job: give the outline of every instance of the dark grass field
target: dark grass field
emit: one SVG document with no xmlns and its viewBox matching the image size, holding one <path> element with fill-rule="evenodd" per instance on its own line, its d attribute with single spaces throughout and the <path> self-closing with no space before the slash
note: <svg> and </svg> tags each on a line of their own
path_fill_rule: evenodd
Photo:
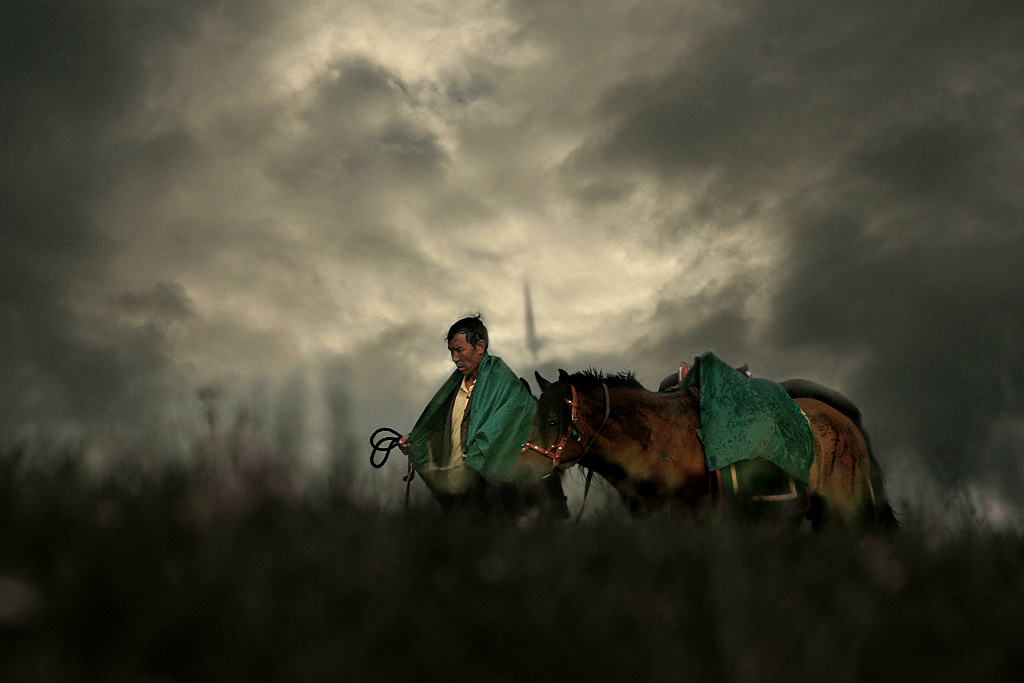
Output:
<svg viewBox="0 0 1024 683">
<path fill-rule="evenodd" d="M 37 468 L 11 450 L 0 457 L 0 672 L 2 680 L 244 680 L 248 681 L 371 680 L 994 681 L 1024 678 L 1024 539 L 973 524 L 953 530 L 906 521 L 903 532 L 882 536 L 837 532 L 817 534 L 723 523 L 692 526 L 668 517 L 629 522 L 618 514 L 522 529 L 505 521 L 443 518 L 431 506 L 399 514 L 363 510 L 338 490 L 292 494 L 269 478 L 244 489 L 225 487 L 213 475 L 172 467 L 119 469 L 99 479 L 87 477 L 70 457 Z"/>
</svg>

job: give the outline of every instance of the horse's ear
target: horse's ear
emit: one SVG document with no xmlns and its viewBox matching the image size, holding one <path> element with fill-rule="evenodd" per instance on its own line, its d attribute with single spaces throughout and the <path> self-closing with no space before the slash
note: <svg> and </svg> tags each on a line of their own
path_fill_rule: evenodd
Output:
<svg viewBox="0 0 1024 683">
<path fill-rule="evenodd" d="M 553 384 L 540 375 L 538 371 L 535 371 L 535 376 L 536 380 L 542 391 L 546 390 Z"/>
<path fill-rule="evenodd" d="M 571 382 L 570 378 L 567 372 L 563 369 L 559 369 L 559 380 L 569 385 Z"/>
</svg>

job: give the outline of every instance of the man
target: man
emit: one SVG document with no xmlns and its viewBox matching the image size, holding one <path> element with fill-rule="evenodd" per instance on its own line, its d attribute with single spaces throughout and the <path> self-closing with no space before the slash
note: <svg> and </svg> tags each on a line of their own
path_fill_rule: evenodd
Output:
<svg viewBox="0 0 1024 683">
<path fill-rule="evenodd" d="M 460 319 L 450 327 L 446 339 L 456 369 L 431 400 L 411 432 L 399 439 L 399 446 L 445 510 L 468 506 L 488 510 L 500 505 L 509 505 L 524 492 L 515 490 L 512 482 L 521 447 L 528 439 L 536 406 L 529 389 L 501 359 L 488 353 L 488 334 L 481 315 Z M 550 478 L 547 493 L 541 494 L 539 483 L 536 491 L 526 491 L 526 496 L 535 495 L 559 508 L 566 507 L 558 478 Z"/>
</svg>

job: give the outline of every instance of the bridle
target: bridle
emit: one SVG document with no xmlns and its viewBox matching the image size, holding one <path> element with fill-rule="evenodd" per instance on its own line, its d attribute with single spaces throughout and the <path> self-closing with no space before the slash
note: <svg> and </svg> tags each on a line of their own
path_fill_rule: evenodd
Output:
<svg viewBox="0 0 1024 683">
<path fill-rule="evenodd" d="M 586 446 L 582 448 L 582 440 L 578 428 L 578 414 L 579 404 L 577 391 L 574 385 L 570 385 L 571 397 L 563 400 L 571 407 L 570 416 L 570 424 L 564 436 L 557 442 L 545 449 L 529 440 L 522 446 L 521 454 L 529 450 L 533 450 L 551 459 L 553 472 L 561 466 L 561 456 L 571 437 L 581 446 L 582 452 L 576 461 L 582 458 L 589 450 L 607 422 L 610 414 L 610 399 L 608 385 L 602 382 L 605 400 L 605 408 L 603 421 Z"/>
</svg>

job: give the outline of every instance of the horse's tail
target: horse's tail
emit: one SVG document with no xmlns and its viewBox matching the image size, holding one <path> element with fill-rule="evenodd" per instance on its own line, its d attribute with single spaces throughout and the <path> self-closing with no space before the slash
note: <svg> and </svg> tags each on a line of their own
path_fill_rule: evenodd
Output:
<svg viewBox="0 0 1024 683">
<path fill-rule="evenodd" d="M 865 434 L 865 440 L 868 444 L 868 451 L 870 462 L 870 471 L 869 480 L 872 490 L 873 509 L 872 514 L 873 519 L 867 520 L 876 528 L 884 530 L 894 530 L 900 528 L 900 523 L 890 503 L 886 492 L 884 479 L 880 467 L 875 459 Z"/>
<path fill-rule="evenodd" d="M 873 505 L 867 521 L 871 527 L 882 529 L 897 529 L 901 526 L 889 501 L 881 468 L 874 455 L 870 435 L 863 425 L 859 408 L 843 394 L 836 390 L 809 380 L 801 379 L 793 379 L 779 383 L 793 399 L 806 398 L 820 401 L 837 410 L 848 418 L 860 432 L 866 444 L 870 464 L 869 483 Z"/>
</svg>

